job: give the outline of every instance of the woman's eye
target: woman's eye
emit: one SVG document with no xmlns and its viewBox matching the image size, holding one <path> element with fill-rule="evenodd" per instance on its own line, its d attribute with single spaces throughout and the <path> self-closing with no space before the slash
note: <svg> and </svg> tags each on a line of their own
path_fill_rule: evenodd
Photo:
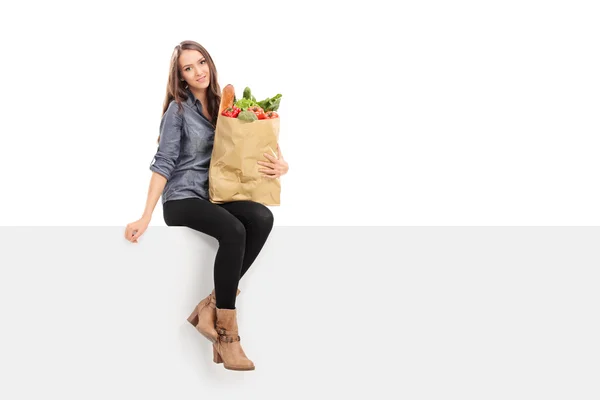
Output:
<svg viewBox="0 0 600 400">
<path fill-rule="evenodd" d="M 202 64 L 206 63 L 206 60 L 203 60 L 199 63 Z"/>
<path fill-rule="evenodd" d="M 184 71 L 188 71 L 192 68 L 188 67 L 184 69 Z"/>
</svg>

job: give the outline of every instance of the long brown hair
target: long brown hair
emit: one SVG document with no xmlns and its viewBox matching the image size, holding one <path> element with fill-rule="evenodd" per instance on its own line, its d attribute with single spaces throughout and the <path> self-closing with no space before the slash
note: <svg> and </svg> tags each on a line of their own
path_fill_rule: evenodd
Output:
<svg viewBox="0 0 600 400">
<path fill-rule="evenodd" d="M 204 47 L 197 42 L 188 40 L 182 42 L 175 47 L 171 59 L 166 94 L 163 106 L 163 116 L 168 108 L 171 101 L 175 100 L 178 104 L 180 114 L 183 110 L 182 102 L 188 99 L 187 89 L 187 83 L 181 80 L 181 75 L 178 62 L 180 54 L 184 50 L 195 50 L 200 52 L 206 60 L 210 71 L 210 81 L 207 90 L 207 109 L 212 118 L 211 123 L 216 126 L 221 97 L 221 90 L 218 81 L 217 71 L 213 61 L 210 55 Z"/>
</svg>

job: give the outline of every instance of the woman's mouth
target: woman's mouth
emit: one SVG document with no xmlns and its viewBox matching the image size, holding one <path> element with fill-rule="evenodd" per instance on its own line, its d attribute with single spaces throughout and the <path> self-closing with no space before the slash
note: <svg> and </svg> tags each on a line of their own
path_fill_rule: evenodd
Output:
<svg viewBox="0 0 600 400">
<path fill-rule="evenodd" d="M 202 83 L 201 82 L 205 81 L 206 77 L 207 76 L 204 76 L 199 78 L 195 81 Z"/>
</svg>

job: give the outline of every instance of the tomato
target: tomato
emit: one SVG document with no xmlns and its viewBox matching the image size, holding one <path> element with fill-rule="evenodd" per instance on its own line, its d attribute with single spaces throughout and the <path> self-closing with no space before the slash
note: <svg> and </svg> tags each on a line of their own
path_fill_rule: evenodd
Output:
<svg viewBox="0 0 600 400">
<path fill-rule="evenodd" d="M 254 113 L 257 116 L 259 120 L 266 119 L 266 117 L 264 111 L 261 107 L 257 106 L 252 106 L 248 108 L 248 111 L 250 111 Z"/>
<path fill-rule="evenodd" d="M 277 113 L 274 111 L 269 111 L 265 113 L 266 120 L 267 119 L 272 119 L 277 118 L 279 117 Z"/>
</svg>

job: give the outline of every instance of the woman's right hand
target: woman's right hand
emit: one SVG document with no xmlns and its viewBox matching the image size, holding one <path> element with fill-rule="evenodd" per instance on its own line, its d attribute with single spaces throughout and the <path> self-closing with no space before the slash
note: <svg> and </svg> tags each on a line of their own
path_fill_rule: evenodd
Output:
<svg viewBox="0 0 600 400">
<path fill-rule="evenodd" d="M 126 226 L 125 234 L 125 238 L 129 241 L 133 243 L 138 243 L 138 240 L 140 237 L 146 230 L 150 222 L 150 219 L 142 217 L 142 218 L 134 222 L 130 223 Z"/>
</svg>

